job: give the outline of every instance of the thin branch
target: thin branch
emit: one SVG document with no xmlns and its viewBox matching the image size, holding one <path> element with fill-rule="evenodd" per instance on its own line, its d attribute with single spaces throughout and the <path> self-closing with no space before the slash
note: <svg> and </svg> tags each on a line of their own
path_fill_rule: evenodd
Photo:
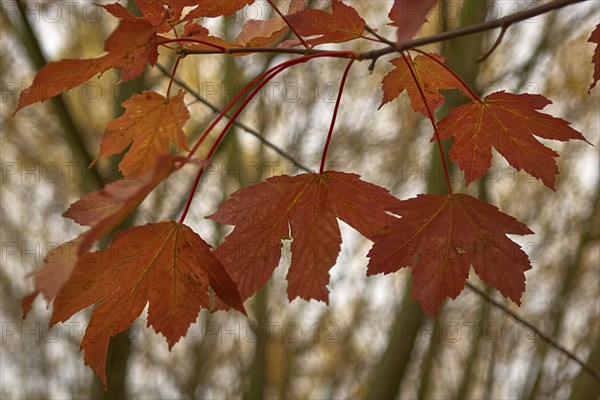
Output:
<svg viewBox="0 0 600 400">
<path fill-rule="evenodd" d="M 295 160 L 293 156 L 266 138 L 259 132 L 242 122 L 235 121 L 234 125 L 240 128 L 256 138 L 260 141 L 267 147 L 274 151 L 282 157 L 288 160 L 300 169 L 306 172 L 313 172 L 310 168 Z M 212 110 L 215 114 L 221 114 L 223 110 L 213 104 L 205 98 L 199 93 L 184 82 L 175 77 L 172 81 L 184 89 L 197 100 Z M 158 63 L 154 65 L 166 76 L 170 76 L 170 74 L 165 67 Z M 229 114 L 224 114 L 226 118 L 230 119 Z"/>
<path fill-rule="evenodd" d="M 278 8 L 273 2 L 272 0 L 267 0 L 270 5 L 283 20 L 294 34 L 299 40 L 306 49 L 310 49 L 311 48 L 308 44 L 297 31 L 290 23 L 288 19 L 286 17 Z"/>
<path fill-rule="evenodd" d="M 476 61 L 481 62 L 482 62 L 486 60 L 493 52 L 499 45 L 501 43 L 508 28 L 508 26 L 502 26 L 501 31 L 499 35 L 491 48 L 481 57 Z"/>
<path fill-rule="evenodd" d="M 412 60 L 409 54 L 403 52 L 401 55 L 408 69 L 419 92 L 426 109 L 430 121 L 431 121 L 442 163 L 448 191 L 449 195 L 453 193 L 445 156 L 444 151 L 434 115 L 429 105 L 426 97 L 415 70 L 412 64 Z"/>
<path fill-rule="evenodd" d="M 366 59 L 373 59 L 391 53 L 410 49 L 421 46 L 448 40 L 481 32 L 505 26 L 508 27 L 513 24 L 542 14 L 574 4 L 583 2 L 588 0 L 555 0 L 541 5 L 531 9 L 515 13 L 502 18 L 448 31 L 425 37 L 412 40 L 404 43 L 396 48 L 388 47 L 359 54 L 359 60 Z"/>
<path fill-rule="evenodd" d="M 368 25 L 366 25 L 365 24 L 364 29 L 370 33 L 382 42 L 391 46 L 395 47 L 395 42 L 392 41 L 380 35 L 372 28 Z"/>
<path fill-rule="evenodd" d="M 502 28 L 506 29 L 513 24 L 558 9 L 574 4 L 583 2 L 589 0 L 554 0 L 531 9 L 515 13 L 502 18 L 486 22 L 448 31 L 433 35 L 408 41 L 400 45 L 389 45 L 383 48 L 355 54 L 358 61 L 366 60 L 374 60 L 384 55 L 399 52 L 417 47 L 440 42 L 497 28 Z M 210 50 L 193 50 L 185 49 L 181 52 L 186 55 L 199 54 L 228 54 L 251 53 L 271 53 L 304 55 L 322 53 L 334 52 L 335 51 L 308 49 L 282 48 L 275 48 L 271 47 L 265 48 L 258 47 L 256 48 L 230 48 L 223 52 Z M 350 58 L 347 56 L 340 56 L 340 58 Z"/>
<path fill-rule="evenodd" d="M 564 354 L 579 365 L 596 380 L 600 382 L 600 372 L 588 365 L 584 361 L 561 345 L 551 337 L 545 334 L 532 324 L 514 312 L 504 305 L 496 301 L 474 285 L 466 281 L 466 287 L 479 295 L 486 301 L 492 304 L 521 324 L 525 326 L 532 331 L 548 344 Z"/>
</svg>

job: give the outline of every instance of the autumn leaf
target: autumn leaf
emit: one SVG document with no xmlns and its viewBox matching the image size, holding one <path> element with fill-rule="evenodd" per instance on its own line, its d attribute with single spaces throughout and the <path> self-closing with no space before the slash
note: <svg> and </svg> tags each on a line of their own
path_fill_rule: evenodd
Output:
<svg viewBox="0 0 600 400">
<path fill-rule="evenodd" d="M 78 262 L 82 259 L 93 244 L 120 224 L 146 197 L 160 182 L 171 174 L 174 169 L 172 160 L 168 158 L 162 158 L 151 171 L 142 176 L 131 179 L 124 179 L 108 184 L 101 190 L 84 195 L 69 208 L 63 215 L 83 226 L 90 226 L 91 228 L 76 238 L 51 250 L 46 257 L 44 266 L 33 273 L 35 280 L 35 292 L 26 298 L 23 303 L 24 316 L 29 312 L 32 302 L 39 293 L 43 294 L 46 299 L 51 300 L 56 296 L 64 285 L 69 279 Z"/>
<path fill-rule="evenodd" d="M 158 57 L 157 44 L 158 36 L 156 35 L 157 27 L 145 19 L 132 16 L 125 8 L 112 5 L 106 7 L 108 11 L 124 18 L 113 33 L 106 40 L 104 48 L 108 53 L 100 57 L 89 59 L 66 59 L 61 61 L 49 63 L 42 68 L 35 77 L 31 86 L 21 92 L 15 114 L 22 108 L 37 102 L 45 101 L 61 93 L 71 89 L 112 68 L 121 68 L 121 81 L 128 81 L 140 75 L 144 70 L 146 63 L 154 64 Z"/>
<path fill-rule="evenodd" d="M 426 22 L 426 17 L 428 13 L 436 4 L 438 0 L 395 0 L 388 16 L 392 22 L 391 25 L 397 27 L 397 42 L 401 43 L 411 39 L 417 34 L 422 24 Z"/>
<path fill-rule="evenodd" d="M 523 170 L 542 181 L 545 185 L 554 190 L 555 184 L 555 175 L 559 172 L 555 159 L 558 154 L 535 139 L 534 135 L 542 138 L 563 141 L 572 139 L 585 140 L 582 134 L 570 127 L 567 121 L 537 111 L 552 103 L 542 95 L 521 94 L 515 95 L 501 91 L 490 94 L 482 102 L 475 101 L 454 109 L 450 114 L 439 122 L 438 129 L 441 138 L 455 137 L 455 141 L 449 153 L 451 160 L 457 163 L 464 172 L 467 184 L 481 177 L 491 165 L 493 147 L 517 170 Z"/>
<path fill-rule="evenodd" d="M 243 26 L 240 32 L 236 37 L 236 41 L 239 45 L 247 47 L 265 47 L 274 44 L 289 28 L 286 22 L 278 14 L 274 17 L 267 20 L 248 20 Z M 303 0 L 291 0 L 287 14 L 293 14 L 303 10 L 305 5 Z"/>
<path fill-rule="evenodd" d="M 194 23 L 187 23 L 184 28 L 181 38 L 198 40 L 215 45 L 213 46 L 201 43 L 181 41 L 181 45 L 186 48 L 194 50 L 215 50 L 219 47 L 227 49 L 227 48 L 238 47 L 238 44 L 224 40 L 224 39 L 210 35 L 208 29 L 201 25 Z"/>
<path fill-rule="evenodd" d="M 125 177 L 130 177 L 142 174 L 151 169 L 159 158 L 170 154 L 170 142 L 184 150 L 188 149 L 187 142 L 183 128 L 190 115 L 184 102 L 185 91 L 181 90 L 168 100 L 163 96 L 153 91 L 144 91 L 140 94 L 135 94 L 121 105 L 126 109 L 122 116 L 109 122 L 106 127 L 98 158 L 112 155 L 123 151 L 131 144 L 130 148 L 119 164 L 119 168 Z"/>
<path fill-rule="evenodd" d="M 385 189 L 360 180 L 358 175 L 332 171 L 328 171 L 323 174 L 305 174 L 297 176 L 278 176 L 236 192 L 209 218 L 225 224 L 235 225 L 235 229 L 216 250 L 216 254 L 239 287 L 242 299 L 246 299 L 265 285 L 279 262 L 281 249 L 281 240 L 291 237 L 293 241 L 291 247 L 292 259 L 287 278 L 289 300 L 298 297 L 328 301 L 329 270 L 335 263 L 340 250 L 341 238 L 336 218 L 343 220 L 369 239 L 377 230 L 395 219 L 385 212 L 386 205 L 394 203 L 394 199 Z"/>
<path fill-rule="evenodd" d="M 348 41 L 362 37 L 365 33 L 365 22 L 354 8 L 343 3 L 339 0 L 332 0 L 332 8 L 331 12 L 320 10 L 311 9 L 302 11 L 289 16 L 288 20 L 298 34 L 304 37 L 319 36 L 315 38 L 306 40 L 306 43 L 311 46 L 327 43 L 339 43 Z M 289 46 L 299 44 L 299 41 L 295 40 L 286 44 Z"/>
<path fill-rule="evenodd" d="M 192 3 L 198 6 L 192 10 L 184 17 L 183 21 L 192 21 L 199 18 L 213 18 L 232 14 L 246 6 L 254 3 L 254 0 L 227 0 L 223 1 L 207 0 L 197 0 Z"/>
<path fill-rule="evenodd" d="M 188 6 L 194 3 L 190 0 L 185 1 L 177 0 L 136 0 L 135 2 L 144 19 L 150 22 L 157 27 L 157 32 L 167 32 L 172 30 L 180 21 L 183 9 Z"/>
<path fill-rule="evenodd" d="M 400 216 L 373 239 L 375 243 L 369 253 L 368 274 L 391 273 L 410 265 L 413 269 L 413 297 L 420 302 L 424 311 L 436 317 L 446 297 L 455 299 L 463 289 L 471 266 L 483 281 L 499 290 L 504 296 L 519 304 L 522 293 L 525 289 L 525 271 L 531 268 L 527 254 L 505 235 L 510 234 L 526 235 L 533 233 L 527 226 L 492 206 L 465 194 L 448 195 L 419 195 L 415 198 L 398 202 L 387 210 Z"/>
<path fill-rule="evenodd" d="M 88 254 L 79 262 L 71 278 L 62 289 L 55 299 L 51 325 L 63 321 L 79 311 L 97 302 L 80 347 L 85 351 L 85 361 L 103 381 L 106 390 L 106 355 L 110 337 L 125 330 L 142 312 L 148 302 L 148 325 L 166 338 L 170 349 L 185 334 L 198 315 L 201 307 L 211 309 L 209 285 L 223 302 L 245 314 L 236 286 L 206 243 L 188 226 L 174 222 L 161 222 L 132 228 L 116 233 L 109 249 Z"/>
<path fill-rule="evenodd" d="M 593 82 L 590 86 L 588 93 L 594 88 L 598 80 L 600 80 L 600 47 L 599 49 L 600 41 L 600 24 L 598 24 L 595 29 L 592 33 L 587 42 L 594 43 L 596 44 L 592 61 L 594 65 L 594 69 Z"/>
<path fill-rule="evenodd" d="M 457 89 L 462 91 L 466 96 L 471 97 L 470 93 L 465 90 L 461 82 L 446 68 L 440 64 L 444 62 L 446 58 L 430 52 L 429 56 L 419 55 L 412 59 L 411 66 L 425 95 L 428 104 L 432 112 L 444 102 L 444 98 L 439 91 L 443 89 Z M 382 79 L 382 87 L 384 95 L 380 107 L 396 98 L 406 89 L 412 106 L 414 110 L 428 116 L 427 109 L 409 68 L 406 62 L 401 56 L 390 61 L 395 67 Z M 440 62 L 437 62 L 431 58 L 434 58 Z"/>
</svg>

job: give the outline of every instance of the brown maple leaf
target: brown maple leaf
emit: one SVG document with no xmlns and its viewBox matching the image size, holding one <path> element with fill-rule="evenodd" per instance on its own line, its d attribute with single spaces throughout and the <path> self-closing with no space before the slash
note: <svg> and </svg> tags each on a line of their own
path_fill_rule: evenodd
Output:
<svg viewBox="0 0 600 400">
<path fill-rule="evenodd" d="M 542 95 L 520 94 L 511 94 L 501 91 L 490 94 L 482 102 L 476 101 L 457 107 L 446 117 L 438 123 L 438 130 L 441 138 L 455 137 L 455 141 L 449 153 L 451 160 L 457 163 L 464 172 L 467 184 L 481 177 L 491 164 L 493 146 L 517 171 L 522 169 L 542 181 L 545 185 L 554 190 L 555 179 L 558 169 L 555 159 L 558 154 L 535 139 L 534 135 L 548 139 L 563 141 L 572 139 L 585 140 L 582 134 L 570 127 L 567 121 L 537 111 L 552 103 Z"/>
<path fill-rule="evenodd" d="M 216 250 L 217 255 L 240 289 L 242 299 L 248 298 L 266 284 L 279 262 L 282 240 L 291 237 L 293 241 L 291 246 L 292 260 L 287 278 L 289 300 L 298 297 L 328 301 L 327 285 L 329 281 L 328 271 L 335 263 L 340 250 L 341 238 L 336 218 L 343 220 L 366 237 L 371 237 L 377 230 L 394 219 L 384 211 L 386 206 L 395 200 L 385 189 L 360 180 L 358 175 L 332 171 L 328 171 L 323 174 L 305 174 L 297 176 L 278 176 L 236 192 L 209 218 L 222 223 L 236 226 L 234 230 Z"/>
<path fill-rule="evenodd" d="M 185 91 L 181 90 L 168 100 L 163 96 L 153 91 L 144 91 L 140 94 L 135 94 L 121 105 L 126 109 L 123 115 L 107 124 L 97 159 L 119 153 L 131 145 L 128 151 L 119 164 L 119 168 L 125 177 L 130 177 L 142 174 L 151 169 L 159 158 L 170 155 L 170 143 L 176 144 L 178 148 L 184 150 L 188 149 L 187 142 L 183 128 L 190 115 L 184 102 Z"/>
<path fill-rule="evenodd" d="M 598 80 L 600 80 L 600 24 L 598 24 L 595 29 L 590 36 L 587 42 L 594 43 L 596 44 L 592 61 L 594 65 L 594 70 L 593 81 L 589 88 L 588 93 L 594 88 Z"/>
<path fill-rule="evenodd" d="M 25 298 L 23 305 L 24 316 L 28 313 L 32 302 L 39 293 L 43 294 L 46 299 L 52 300 L 70 278 L 77 264 L 85 255 L 93 244 L 120 224 L 146 197 L 159 183 L 173 172 L 173 161 L 169 158 L 162 158 L 154 168 L 146 174 L 137 178 L 120 180 L 107 185 L 101 190 L 84 195 L 69 208 L 63 215 L 73 220 L 83 226 L 90 226 L 91 228 L 76 238 L 53 249 L 46 257 L 44 266 L 32 274 L 35 280 L 35 290 L 33 294 Z"/>
<path fill-rule="evenodd" d="M 471 97 L 470 93 L 466 91 L 463 85 L 454 75 L 441 65 L 446 60 L 438 54 L 430 53 L 430 57 L 423 55 L 419 55 L 414 58 L 411 63 L 412 68 L 418 80 L 419 85 L 424 93 L 428 104 L 432 112 L 444 102 L 444 98 L 439 91 L 443 89 L 457 89 L 467 96 Z M 395 66 L 382 80 L 382 88 L 384 95 L 380 107 L 396 98 L 406 89 L 413 109 L 427 116 L 429 115 L 421 94 L 417 86 L 409 68 L 402 56 L 389 61 Z M 431 57 L 437 59 L 439 63 L 431 59 Z"/>
<path fill-rule="evenodd" d="M 397 27 L 397 42 L 401 43 L 411 39 L 417 34 L 422 24 L 426 22 L 426 17 L 428 13 L 439 0 L 394 0 L 394 2 L 388 16 L 392 22 L 391 25 Z"/>
<path fill-rule="evenodd" d="M 166 338 L 170 348 L 186 333 L 189 327 L 196 319 L 201 307 L 211 309 L 211 303 L 208 289 L 209 285 L 222 302 L 245 314 L 244 308 L 235 284 L 210 249 L 209 245 L 187 226 L 174 222 L 163 222 L 134 227 L 117 233 L 108 249 L 88 254 L 79 262 L 71 278 L 65 285 L 55 299 L 51 324 L 64 321 L 78 311 L 99 302 L 95 308 L 80 347 L 85 351 L 85 361 L 103 381 L 106 390 L 105 365 L 109 338 L 125 330 L 142 312 L 148 302 L 148 325 Z"/>
<path fill-rule="evenodd" d="M 504 296 L 519 304 L 522 293 L 525 289 L 525 271 L 531 268 L 527 254 L 505 235 L 510 234 L 526 235 L 533 233 L 527 226 L 508 215 L 501 212 L 495 207 L 464 194 L 448 195 L 419 195 L 415 198 L 398 202 L 388 210 L 400 216 L 374 238 L 374 244 L 369 253 L 368 274 L 390 273 L 407 266 L 413 267 L 413 297 L 420 302 L 424 311 L 435 317 L 447 297 L 455 299 L 463 289 L 471 266 L 483 281 L 499 290 Z"/>
<path fill-rule="evenodd" d="M 304 10 L 291 15 L 287 17 L 288 20 L 298 34 L 304 37 L 318 36 L 318 37 L 306 40 L 307 45 L 314 46 L 327 43 L 341 43 L 362 37 L 365 33 L 365 21 L 354 8 L 343 3 L 339 0 L 332 0 L 332 7 L 331 12 L 313 9 Z M 293 46 L 301 43 L 297 40 L 293 40 L 281 45 L 284 47 Z"/>
</svg>

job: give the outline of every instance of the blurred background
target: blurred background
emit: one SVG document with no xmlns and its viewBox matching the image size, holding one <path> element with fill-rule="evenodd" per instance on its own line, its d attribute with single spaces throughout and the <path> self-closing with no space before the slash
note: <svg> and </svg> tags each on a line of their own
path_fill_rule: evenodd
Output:
<svg viewBox="0 0 600 400">
<path fill-rule="evenodd" d="M 91 58 L 102 54 L 103 42 L 116 26 L 117 20 L 88 1 L 2 1 L 0 70 L 2 75 L 1 132 L 1 306 L 0 399 L 67 398 L 319 398 L 461 398 L 598 398 L 600 383 L 569 358 L 489 301 L 496 301 L 521 316 L 595 369 L 600 371 L 599 122 L 600 89 L 587 93 L 593 75 L 591 62 L 594 46 L 586 41 L 600 19 L 599 1 L 586 1 L 510 27 L 501 44 L 485 62 L 476 62 L 495 42 L 499 29 L 426 47 L 447 57 L 450 66 L 480 95 L 500 90 L 545 95 L 554 103 L 543 111 L 566 119 L 592 143 L 542 141 L 560 154 L 556 193 L 525 173 L 514 170 L 497 153 L 486 176 L 467 188 L 457 167 L 449 166 L 454 189 L 477 196 L 527 224 L 536 234 L 515 238 L 533 262 L 520 308 L 471 275 L 469 281 L 490 298 L 486 299 L 468 288 L 455 300 L 446 302 L 437 321 L 423 314 L 411 296 L 409 269 L 386 276 L 365 277 L 370 242 L 341 222 L 343 239 L 341 255 L 331 273 L 330 304 L 287 299 L 285 277 L 289 261 L 289 244 L 284 244 L 282 260 L 268 286 L 246 302 L 248 319 L 237 313 L 202 311 L 186 335 L 169 353 L 166 341 L 147 327 L 144 313 L 129 330 L 111 340 L 107 369 L 110 391 L 105 393 L 78 350 L 91 310 L 82 311 L 60 326 L 48 327 L 52 306 L 37 298 L 29 315 L 23 320 L 20 302 L 34 287 L 28 274 L 41 266 L 48 251 L 82 232 L 83 228 L 60 216 L 71 202 L 119 177 L 116 158 L 101 160 L 96 170 L 87 168 L 96 155 L 106 122 L 123 113 L 120 104 L 133 93 L 147 88 L 164 94 L 169 81 L 160 68 L 148 69 L 140 79 L 118 85 L 118 72 L 110 71 L 46 103 L 33 105 L 12 116 L 19 95 L 46 62 L 67 58 Z M 214 164 L 207 172 L 186 222 L 207 241 L 217 245 L 231 229 L 205 219 L 235 190 L 274 175 L 300 173 L 297 163 L 316 169 L 320 158 L 345 61 L 319 59 L 292 68 L 276 77 L 238 119 L 245 127 L 236 126 L 220 148 Z M 377 61 L 370 75 L 367 62 L 355 63 L 348 78 L 328 158 L 329 168 L 359 173 L 364 179 L 387 188 L 401 200 L 423 192 L 445 193 L 443 174 L 430 122 L 412 110 L 406 95 L 377 110 L 381 100 L 380 80 L 391 67 L 388 56 Z M 281 55 L 256 55 L 232 58 L 216 56 L 189 56 L 181 62 L 176 76 L 198 95 L 185 95 L 192 115 L 185 130 L 192 142 L 216 115 L 212 106 L 221 107 L 257 74 L 289 57 Z M 422 36 L 505 16 L 537 5 L 538 1 L 442 0 L 421 31 Z M 158 187 L 123 226 L 179 217 L 196 171 L 188 166 Z M 202 21 L 214 35 L 233 39 L 246 20 L 273 16 L 267 2 L 258 1 L 233 16 Z M 369 25 L 388 38 L 395 38 L 386 16 L 393 1 L 344 1 L 357 9 Z M 359 40 L 332 47 L 364 51 L 379 46 L 371 41 Z M 175 53 L 163 48 L 158 62 L 169 75 L 175 59 Z M 461 100 L 449 91 L 447 104 L 438 111 L 440 118 Z M 263 142 L 265 138 L 290 156 L 285 157 Z M 313 6 L 328 7 L 328 1 L 312 2 Z M 136 4 L 121 2 L 135 13 Z"/>
</svg>

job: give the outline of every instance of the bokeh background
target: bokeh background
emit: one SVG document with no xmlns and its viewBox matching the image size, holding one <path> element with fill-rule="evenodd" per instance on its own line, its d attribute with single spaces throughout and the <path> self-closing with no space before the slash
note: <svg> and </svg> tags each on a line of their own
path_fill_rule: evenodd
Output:
<svg viewBox="0 0 600 400">
<path fill-rule="evenodd" d="M 512 26 L 495 52 L 485 62 L 476 62 L 495 42 L 499 29 L 426 47 L 447 57 L 449 65 L 479 94 L 502 90 L 546 95 L 554 103 L 544 110 L 569 121 L 593 144 L 542 141 L 560 153 L 556 193 L 509 165 L 497 153 L 487 176 L 466 188 L 457 166 L 449 166 L 454 188 L 483 199 L 527 224 L 536 234 L 514 238 L 530 256 L 533 268 L 526 273 L 527 288 L 519 308 L 471 275 L 470 282 L 488 296 L 488 300 L 468 288 L 454 301 L 447 301 L 436 321 L 423 314 L 411 297 L 409 269 L 386 276 L 366 277 L 367 253 L 372 244 L 342 222 L 343 250 L 331 273 L 330 304 L 286 299 L 285 273 L 289 264 L 289 243 L 284 243 L 282 262 L 266 288 L 246 302 L 249 318 L 233 312 L 201 313 L 186 335 L 169 353 L 165 339 L 146 327 L 145 314 L 111 343 L 107 368 L 111 391 L 105 393 L 78 350 L 91 310 L 82 311 L 62 325 L 47 327 L 52 306 L 38 298 L 28 316 L 22 319 L 20 301 L 34 288 L 28 274 L 42 265 L 44 256 L 57 245 L 78 235 L 83 229 L 60 215 L 75 199 L 119 177 L 116 167 L 119 158 L 100 160 L 98 176 L 86 167 L 97 153 L 105 124 L 124 111 L 119 105 L 133 93 L 147 88 L 164 94 L 169 80 L 158 66 L 132 82 L 118 84 L 118 72 L 110 71 L 55 99 L 29 107 L 12 116 L 19 94 L 48 60 L 96 57 L 118 21 L 88 1 L 2 1 L 1 37 L 1 210 L 0 399 L 64 398 L 403 398 L 524 398 L 598 398 L 600 383 L 578 365 L 490 301 L 498 302 L 538 328 L 596 370 L 600 370 L 599 124 L 600 89 L 586 93 L 592 80 L 592 44 L 585 42 L 600 19 L 600 1 L 586 1 Z M 265 138 L 303 165 L 318 166 L 345 61 L 316 60 L 281 73 L 246 110 L 221 148 L 203 182 L 186 222 L 211 243 L 218 244 L 230 229 L 206 219 L 234 190 L 282 173 L 301 173 L 294 161 L 282 156 L 255 136 Z M 390 68 L 389 57 L 378 60 L 370 74 L 368 62 L 356 63 L 350 73 L 328 159 L 330 168 L 355 172 L 404 199 L 423 192 L 444 193 L 445 185 L 430 122 L 412 111 L 406 95 L 378 110 L 381 99 L 380 80 Z M 206 103 L 221 107 L 257 74 L 289 57 L 281 55 L 257 55 L 233 58 L 191 55 L 182 61 L 176 76 L 201 97 L 185 96 L 193 116 L 185 128 L 190 141 L 198 136 L 216 114 Z M 421 32 L 423 36 L 500 17 L 538 5 L 539 1 L 441 0 Z M 190 166 L 160 185 L 126 223 L 138 224 L 178 217 L 196 171 Z M 247 19 L 272 17 L 267 2 L 259 1 L 233 16 L 203 21 L 213 34 L 233 39 Z M 381 34 L 393 39 L 395 30 L 385 24 L 392 1 L 347 1 Z M 358 40 L 335 47 L 363 51 L 378 46 L 374 42 Z M 164 48 L 158 62 L 169 74 L 176 55 Z M 447 92 L 449 103 L 438 111 L 441 117 L 461 100 Z M 312 2 L 313 6 L 328 7 L 328 1 Z M 136 11 L 131 1 L 121 3 Z"/>
</svg>

